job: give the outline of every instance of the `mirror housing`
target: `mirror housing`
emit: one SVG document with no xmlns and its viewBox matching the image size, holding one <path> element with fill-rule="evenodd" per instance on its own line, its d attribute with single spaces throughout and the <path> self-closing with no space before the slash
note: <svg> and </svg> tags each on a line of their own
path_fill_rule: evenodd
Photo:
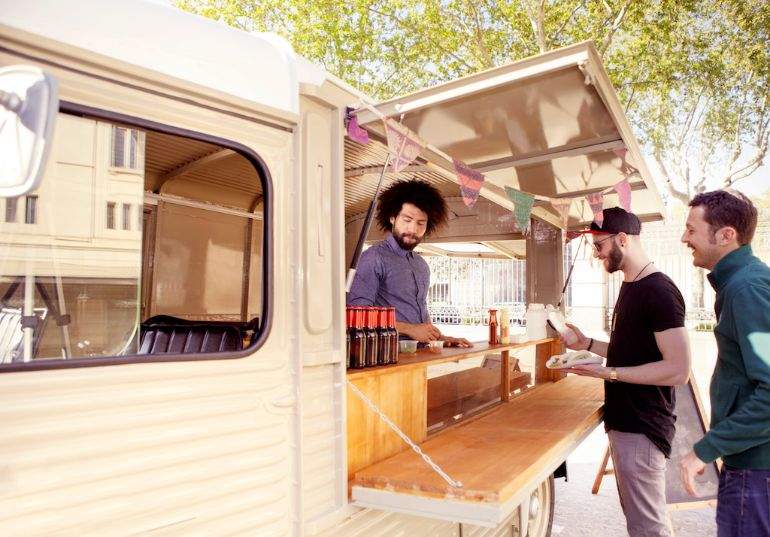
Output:
<svg viewBox="0 0 770 537">
<path fill-rule="evenodd" d="M 10 66 L 0 68 L 0 197 L 18 197 L 35 189 L 41 181 L 52 140 L 54 125 L 58 111 L 58 90 L 56 80 L 38 68 L 30 66 Z"/>
</svg>

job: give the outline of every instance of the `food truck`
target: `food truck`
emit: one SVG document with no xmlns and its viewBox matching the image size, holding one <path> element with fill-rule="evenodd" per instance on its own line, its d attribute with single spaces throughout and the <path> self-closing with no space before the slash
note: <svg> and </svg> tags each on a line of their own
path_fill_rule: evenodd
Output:
<svg viewBox="0 0 770 537">
<path fill-rule="evenodd" d="M 444 193 L 452 213 L 449 224 L 424 242 L 424 252 L 437 254 L 449 243 L 482 243 L 504 257 L 526 257 L 527 302 L 557 305 L 563 282 L 564 232 L 589 224 L 593 214 L 586 202 L 574 202 L 566 225 L 546 199 L 575 198 L 606 189 L 624 178 L 624 165 L 633 165 L 634 210 L 645 220 L 661 219 L 661 204 L 633 134 L 592 43 L 581 43 L 379 103 L 301 58 L 276 36 L 247 33 L 155 3 L 82 0 L 75 2 L 0 0 L 0 90 L 54 108 L 32 127 L 8 105 L 1 118 L 21 130 L 0 137 L 1 158 L 27 158 L 11 147 L 29 147 L 28 187 L 6 188 L 0 203 L 0 501 L 0 535 L 487 535 L 549 535 L 555 507 L 554 474 L 563 475 L 566 456 L 601 422 L 602 384 L 595 379 L 566 376 L 544 366 L 563 347 L 556 338 L 402 355 L 395 365 L 345 370 L 345 274 L 379 181 L 422 178 Z M 381 117 L 393 118 L 428 142 L 416 160 L 400 173 L 382 169 L 389 154 Z M 528 235 L 514 226 L 506 185 L 537 195 Z M 485 174 L 478 201 L 468 208 L 460 197 L 453 158 Z M 349 107 L 371 139 L 364 145 L 345 135 Z M 379 241 L 382 233 L 372 228 L 365 241 Z M 29 128 L 39 146 L 17 134 Z M 47 90 L 37 102 L 30 88 Z"/>
</svg>

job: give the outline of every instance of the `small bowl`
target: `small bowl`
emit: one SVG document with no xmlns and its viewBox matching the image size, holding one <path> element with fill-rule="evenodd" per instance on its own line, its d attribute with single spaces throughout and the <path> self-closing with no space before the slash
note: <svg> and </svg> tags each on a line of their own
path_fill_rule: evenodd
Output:
<svg viewBox="0 0 770 537">
<path fill-rule="evenodd" d="M 428 344 L 428 348 L 430 352 L 437 353 L 441 353 L 444 346 L 444 341 L 442 340 L 438 340 L 434 341 L 429 341 Z"/>
<path fill-rule="evenodd" d="M 416 353 L 418 341 L 414 340 L 399 340 L 399 353 Z"/>
</svg>

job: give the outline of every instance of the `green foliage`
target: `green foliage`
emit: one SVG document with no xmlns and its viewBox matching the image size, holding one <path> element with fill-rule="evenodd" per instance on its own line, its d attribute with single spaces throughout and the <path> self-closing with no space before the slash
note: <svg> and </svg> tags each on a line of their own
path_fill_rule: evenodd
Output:
<svg viewBox="0 0 770 537">
<path fill-rule="evenodd" d="M 374 97 L 384 99 L 563 46 L 590 39 L 595 42 L 638 136 L 666 170 L 672 191 L 683 199 L 716 175 L 726 184 L 750 174 L 762 163 L 768 144 L 770 59 L 767 51 L 770 38 L 770 2 L 735 0 L 319 0 L 177 0 L 177 6 L 248 31 L 270 31 L 284 36 L 297 52 Z"/>
</svg>

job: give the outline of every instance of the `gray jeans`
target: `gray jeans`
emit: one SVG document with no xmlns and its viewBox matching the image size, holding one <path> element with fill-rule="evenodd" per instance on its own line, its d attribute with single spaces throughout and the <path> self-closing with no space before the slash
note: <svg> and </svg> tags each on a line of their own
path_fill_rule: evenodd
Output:
<svg viewBox="0 0 770 537">
<path fill-rule="evenodd" d="M 632 537 L 670 537 L 667 521 L 667 508 L 665 494 L 665 479 L 666 459 L 663 453 L 643 434 L 629 433 L 610 430 L 608 435 L 615 474 L 621 505 L 626 518 L 628 534 Z"/>
</svg>

